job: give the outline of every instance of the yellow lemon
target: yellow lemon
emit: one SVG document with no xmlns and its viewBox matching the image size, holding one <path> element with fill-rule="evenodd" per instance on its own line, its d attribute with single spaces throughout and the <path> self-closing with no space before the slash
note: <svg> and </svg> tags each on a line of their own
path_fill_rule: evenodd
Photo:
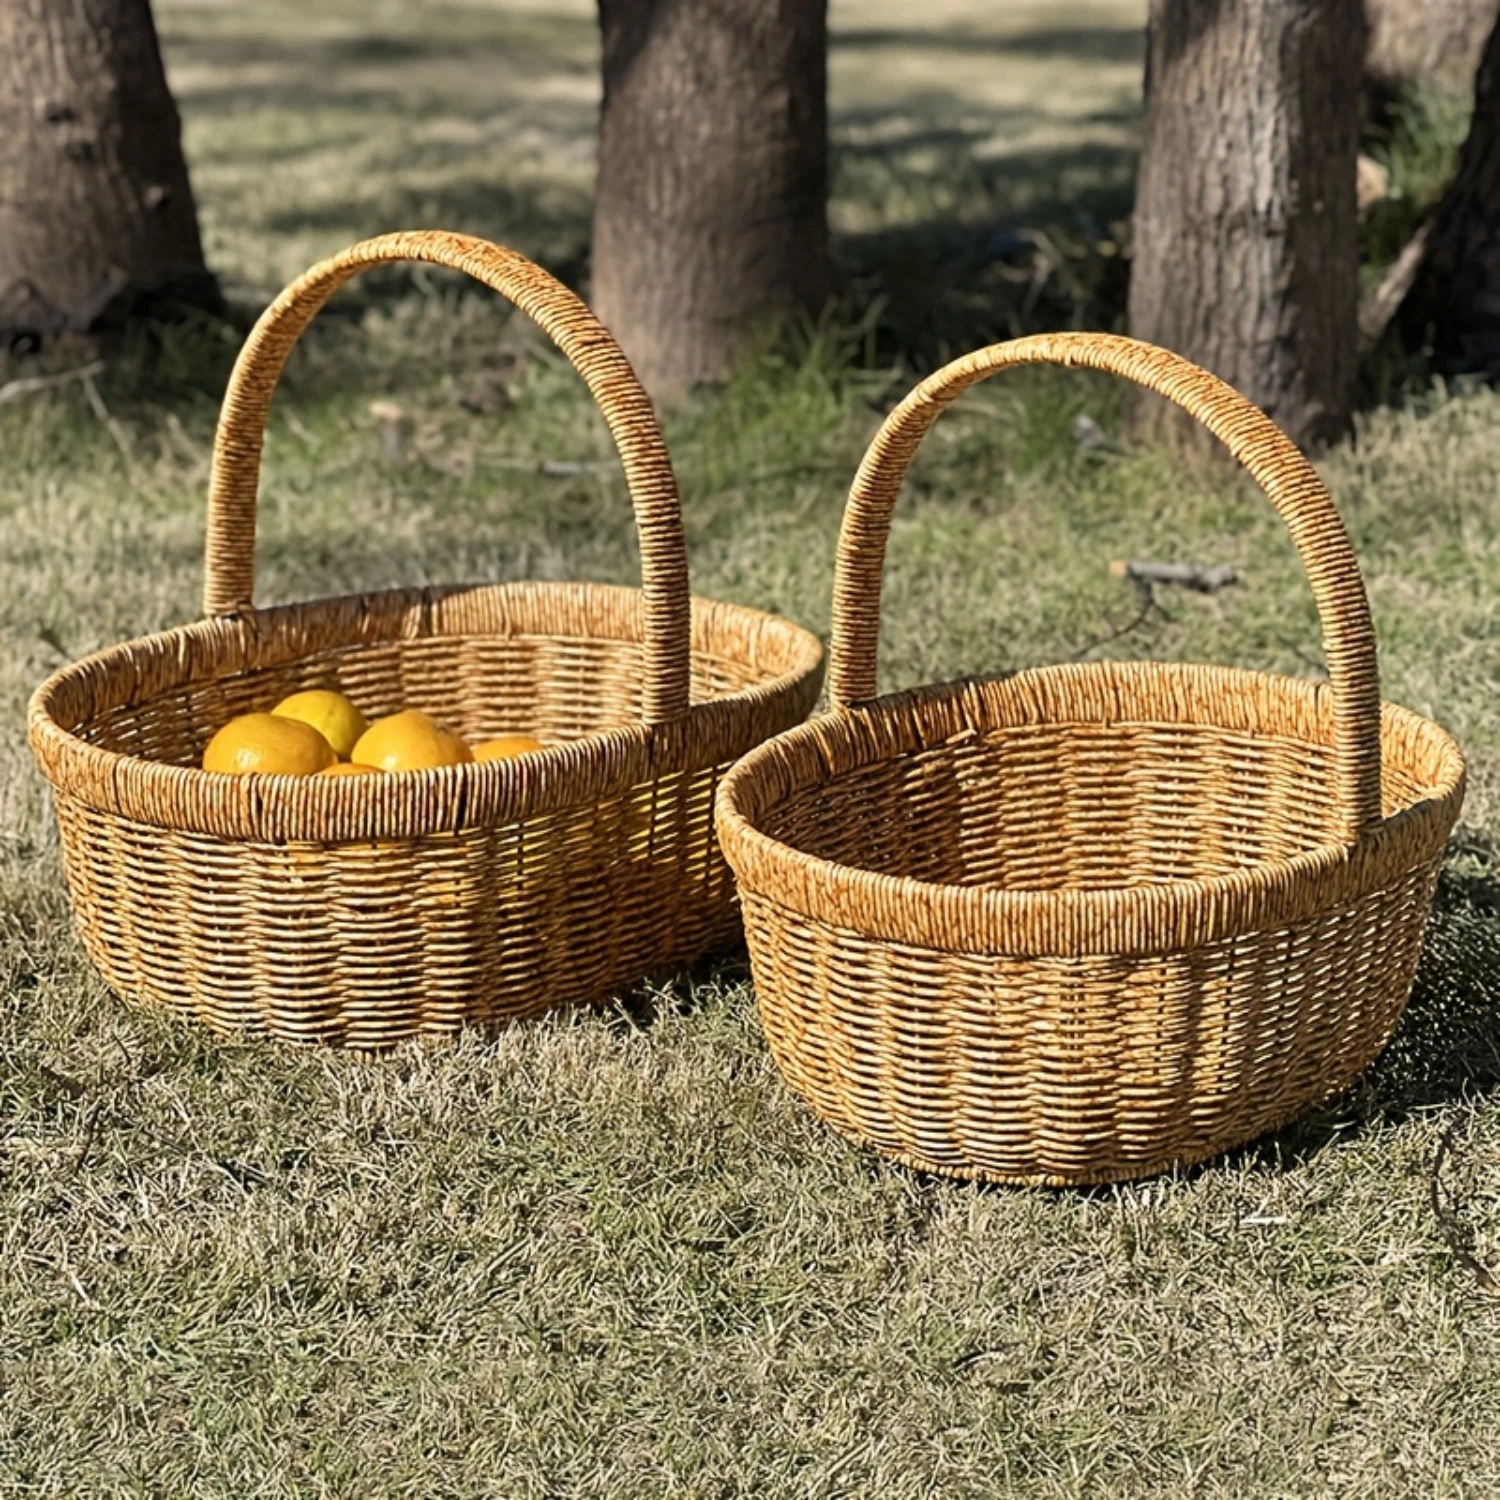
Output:
<svg viewBox="0 0 1500 1500">
<path fill-rule="evenodd" d="M 336 763 L 336 754 L 321 733 L 305 723 L 265 713 L 251 713 L 234 718 L 217 731 L 203 753 L 202 766 L 205 771 L 233 774 L 272 774 L 313 775 Z"/>
<path fill-rule="evenodd" d="M 372 723 L 353 748 L 350 760 L 386 771 L 414 770 L 465 763 L 474 759 L 470 748 L 461 737 L 445 729 L 428 715 L 416 710 L 405 710 Z"/>
<path fill-rule="evenodd" d="M 355 744 L 368 727 L 367 722 L 356 706 L 343 694 L 333 690 L 315 689 L 295 693 L 284 699 L 271 711 L 275 716 L 300 721 L 319 731 L 342 761 L 348 759 Z"/>
<path fill-rule="evenodd" d="M 473 748 L 473 759 L 477 762 L 508 759 L 540 751 L 545 748 L 542 742 L 529 735 L 521 734 L 506 734 L 486 741 Z"/>
<path fill-rule="evenodd" d="M 375 775 L 380 773 L 376 767 L 352 762 L 339 762 L 326 768 L 317 774 L 322 777 L 339 778 L 354 776 Z"/>
</svg>

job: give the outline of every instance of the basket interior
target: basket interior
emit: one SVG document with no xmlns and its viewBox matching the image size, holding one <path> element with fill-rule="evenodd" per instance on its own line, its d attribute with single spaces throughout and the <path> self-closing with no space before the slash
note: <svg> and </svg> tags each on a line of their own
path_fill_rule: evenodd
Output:
<svg viewBox="0 0 1500 1500">
<path fill-rule="evenodd" d="M 107 750 L 168 764 L 195 766 L 215 730 L 236 714 L 268 709 L 291 692 L 315 686 L 343 690 L 370 719 L 408 707 L 424 710 L 472 741 L 519 730 L 552 743 L 640 722 L 644 667 L 636 591 L 596 585 L 513 585 L 467 591 L 447 609 L 430 595 L 384 595 L 350 626 L 319 616 L 320 603 L 266 611 L 257 630 L 216 642 L 199 662 L 188 649 L 166 670 L 141 671 L 129 655 L 105 661 L 84 690 L 53 709 L 62 727 Z M 695 601 L 691 677 L 692 702 L 710 703 L 806 670 L 812 637 L 771 616 Z M 224 628 L 211 622 L 172 635 Z"/>
<path fill-rule="evenodd" d="M 1291 704 L 1287 729 L 1176 718 L 1188 694 L 1124 706 L 1131 719 L 1048 718 L 1016 709 L 1023 694 L 988 706 L 993 712 L 956 729 L 940 700 L 933 721 L 924 724 L 920 693 L 864 712 L 886 718 L 887 735 L 848 735 L 839 746 L 845 762 L 830 774 L 825 750 L 753 812 L 752 820 L 761 831 L 794 849 L 841 865 L 938 884 L 1024 891 L 1101 890 L 1208 878 L 1301 854 L 1341 840 L 1335 805 L 1331 719 L 1306 703 Z M 1457 774 L 1455 752 L 1443 732 L 1400 710 L 1387 710 L 1382 789 L 1387 817 L 1448 790 Z M 1317 694 L 1316 685 L 1285 682 L 1288 695 Z M 1264 685 L 1257 674 L 1226 674 Z M 1197 697 L 1208 717 L 1213 698 Z"/>
</svg>

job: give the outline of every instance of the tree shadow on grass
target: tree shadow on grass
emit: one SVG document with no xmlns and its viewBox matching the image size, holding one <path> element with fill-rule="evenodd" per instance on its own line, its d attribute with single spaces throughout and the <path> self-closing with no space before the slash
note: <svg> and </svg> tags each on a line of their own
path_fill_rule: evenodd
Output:
<svg viewBox="0 0 1500 1500">
<path fill-rule="evenodd" d="M 65 371 L 105 356 L 97 382 L 109 410 L 137 432 L 153 433 L 169 415 L 186 417 L 190 410 L 219 406 L 240 348 L 276 287 L 234 292 L 221 315 L 185 306 L 164 307 L 97 341 L 61 341 L 38 355 L 0 353 L 0 381 Z M 443 186 L 434 195 L 392 190 L 381 213 L 367 221 L 354 201 L 279 215 L 272 224 L 280 232 L 344 227 L 347 243 L 379 230 L 430 222 L 518 247 L 571 289 L 581 290 L 586 274 L 586 211 L 549 195 L 498 189 L 476 179 Z M 427 302 L 436 290 L 452 305 L 497 304 L 496 293 L 461 272 L 403 262 L 371 268 L 337 291 L 302 337 L 306 344 L 349 342 L 349 359 L 336 378 L 325 373 L 313 382 L 319 394 L 345 390 L 362 376 L 360 323 L 373 310 Z M 440 347 L 412 349 L 414 367 L 443 362 Z M 298 383 L 300 362 L 294 354 L 286 375 L 291 386 Z"/>
<path fill-rule="evenodd" d="M 477 11 L 456 27 L 451 13 L 427 29 L 393 14 L 348 31 L 326 34 L 316 28 L 292 24 L 273 34 L 247 26 L 208 31 L 196 26 L 169 25 L 162 31 L 165 50 L 195 75 L 177 89 L 181 103 L 193 115 L 242 115 L 249 111 L 377 108 L 382 114 L 418 103 L 450 104 L 453 78 L 468 83 L 471 97 L 481 96 L 480 80 L 487 75 L 497 81 L 496 98 L 503 100 L 503 82 L 510 78 L 595 76 L 598 28 L 591 17 L 532 12 L 484 13 Z"/>
<path fill-rule="evenodd" d="M 590 207 L 586 198 L 561 188 L 550 192 L 495 183 L 477 175 L 420 186 L 391 181 L 375 198 L 356 198 L 291 209 L 273 215 L 267 224 L 275 233 L 338 232 L 350 240 L 392 230 L 433 227 L 492 240 L 536 259 L 566 284 L 578 289 L 586 273 Z M 398 286 L 411 293 L 410 274 L 388 272 L 378 281 L 367 272 L 354 285 L 379 287 L 385 296 Z"/>
<path fill-rule="evenodd" d="M 1142 27 L 1083 26 L 1045 29 L 1017 34 L 988 35 L 967 27 L 914 27 L 835 30 L 830 37 L 830 51 L 894 52 L 908 58 L 919 52 L 955 52 L 1032 62 L 1055 60 L 1141 65 L 1144 58 L 1144 33 Z"/>
<path fill-rule="evenodd" d="M 606 1029 L 619 1036 L 650 1029 L 664 1019 L 691 1015 L 700 1010 L 709 999 L 730 987 L 749 984 L 751 976 L 748 954 L 742 943 L 701 958 L 686 968 L 661 975 L 633 987 L 615 998 L 603 1011 Z"/>
<path fill-rule="evenodd" d="M 397 25 L 372 33 L 264 36 L 186 26 L 171 44 L 195 73 L 181 94 L 185 115 L 205 122 L 204 154 L 228 160 L 256 148 L 277 168 L 330 151 L 330 129 L 352 177 L 329 194 L 247 210 L 271 234 L 347 242 L 393 227 L 432 223 L 497 239 L 537 258 L 587 296 L 590 202 L 580 184 L 545 178 L 516 182 L 485 166 L 486 140 L 506 121 L 569 149 L 591 149 L 594 114 L 586 101 L 533 88 L 537 78 L 578 78 L 596 68 L 593 21 L 523 12 L 493 22 L 469 20 L 453 35 Z M 836 235 L 836 323 L 870 331 L 876 358 L 925 369 L 976 345 L 1044 328 L 1120 326 L 1128 274 L 1120 230 L 1133 196 L 1135 148 L 1119 142 L 1136 109 L 1125 104 L 1064 122 L 1073 144 L 1027 150 L 1034 134 L 1057 136 L 1050 99 L 1004 104 L 943 88 L 902 86 L 894 103 L 838 108 L 833 121 L 834 208 L 875 227 Z M 936 26 L 833 33 L 833 51 L 888 58 L 912 53 L 994 54 L 997 66 L 1134 64 L 1142 49 L 1140 28 L 1052 28 L 995 36 Z M 386 126 L 394 117 L 422 124 L 436 114 L 465 126 L 453 135 L 416 131 L 389 172 L 371 173 L 359 147 L 365 122 Z M 525 89 L 444 86 L 446 71 L 488 51 Z M 267 131 L 259 148 L 216 133 L 222 120 L 241 121 L 265 115 L 303 123 Z M 178 359 L 180 383 L 221 392 L 228 362 L 210 339 L 198 382 Z M 335 299 L 331 314 L 391 295 L 390 286 L 361 277 L 358 290 Z"/>
<path fill-rule="evenodd" d="M 963 183 L 961 207 L 904 224 L 835 237 L 833 249 L 840 307 L 873 331 L 875 357 L 927 370 L 976 347 L 1028 333 L 1069 328 L 1115 330 L 1123 327 L 1128 283 L 1127 239 L 1137 153 L 1126 146 L 1084 144 L 977 160 L 959 131 L 944 141 L 930 145 L 949 165 L 938 174 Z M 900 143 L 839 147 L 840 168 L 846 176 L 900 175 Z M 873 181 L 863 189 L 869 195 L 879 190 Z"/>
<path fill-rule="evenodd" d="M 1072 328 L 1114 329 L 1123 323 L 1128 269 L 1125 243 L 1134 190 L 1139 93 L 1120 88 L 1120 69 L 1142 65 L 1145 33 L 1140 26 L 1046 27 L 1010 33 L 1001 18 L 996 26 L 932 25 L 833 33 L 831 55 L 852 54 L 885 88 L 877 90 L 865 79 L 859 104 L 835 110 L 831 156 L 834 220 L 849 226 L 833 240 L 840 306 L 873 340 L 875 356 L 924 370 L 985 343 L 1036 331 Z M 1002 94 L 974 86 L 973 59 L 978 54 L 1010 81 Z M 1086 109 L 1096 87 L 1099 108 Z"/>
</svg>

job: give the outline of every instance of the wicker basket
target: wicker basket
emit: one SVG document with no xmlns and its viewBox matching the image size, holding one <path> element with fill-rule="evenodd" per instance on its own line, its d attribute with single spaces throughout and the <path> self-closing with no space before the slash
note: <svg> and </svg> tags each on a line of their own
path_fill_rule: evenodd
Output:
<svg viewBox="0 0 1500 1500">
<path fill-rule="evenodd" d="M 74 915 L 88 952 L 110 985 L 222 1028 L 366 1048 L 597 997 L 735 940 L 740 929 L 732 882 L 712 835 L 712 797 L 722 770 L 756 742 L 805 718 L 818 694 L 823 656 L 815 636 L 757 610 L 689 599 L 683 528 L 675 482 L 652 408 L 616 343 L 574 295 L 522 257 L 479 240 L 441 233 L 405 233 L 358 244 L 299 278 L 267 310 L 241 352 L 221 411 L 209 501 L 204 621 L 116 646 L 64 668 L 39 688 L 30 706 L 30 745 L 53 791 Z M 258 609 L 251 602 L 259 463 L 271 395 L 291 347 L 332 293 L 362 268 L 406 259 L 462 270 L 514 301 L 559 344 L 599 404 L 621 456 L 641 541 L 641 590 L 577 583 L 534 583 L 399 590 Z M 196 770 L 206 739 L 228 718 L 314 685 L 344 689 L 369 717 L 418 706 L 474 739 L 521 727 L 555 744 L 531 758 L 365 778 L 232 777 Z"/>
<path fill-rule="evenodd" d="M 1372 625 L 1356 561 L 1331 499 L 1309 464 L 1267 417 L 1217 379 L 1168 352 L 1117 337 L 1080 334 L 1032 338 L 986 349 L 953 363 L 917 387 L 882 425 L 853 483 L 838 554 L 829 672 L 831 711 L 757 748 L 732 770 L 717 795 L 717 829 L 740 888 L 761 1016 L 775 1058 L 789 1083 L 838 1131 L 918 1168 L 958 1176 L 1044 1185 L 1131 1179 L 1206 1158 L 1276 1127 L 1353 1080 L 1384 1045 L 1409 995 L 1442 849 L 1460 808 L 1465 770 L 1458 747 L 1438 726 L 1380 700 Z M 875 696 L 880 584 L 890 515 L 914 449 L 943 408 L 972 383 L 1007 367 L 1040 362 L 1109 370 L 1172 399 L 1222 440 L 1264 489 L 1292 533 L 1320 612 L 1331 682 L 1324 684 L 1205 665 L 1104 663 L 1037 668 L 1009 677 Z"/>
</svg>

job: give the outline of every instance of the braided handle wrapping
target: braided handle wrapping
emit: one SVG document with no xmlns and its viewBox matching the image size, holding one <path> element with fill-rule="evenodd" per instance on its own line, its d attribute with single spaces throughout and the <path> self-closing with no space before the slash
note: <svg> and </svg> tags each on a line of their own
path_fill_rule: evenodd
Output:
<svg viewBox="0 0 1500 1500">
<path fill-rule="evenodd" d="M 1266 493 L 1292 536 L 1317 604 L 1334 703 L 1337 796 L 1349 838 L 1381 822 L 1381 706 L 1374 632 L 1367 598 L 1348 535 L 1325 486 L 1307 459 L 1263 412 L 1217 377 L 1170 351 L 1119 336 L 1073 332 L 1027 338 L 988 347 L 956 360 L 923 381 L 890 413 L 868 448 L 853 483 L 845 512 L 836 564 L 830 649 L 829 699 L 836 710 L 875 698 L 882 578 L 890 521 L 903 479 L 922 438 L 948 404 L 970 386 L 1004 369 L 1048 363 L 1115 373 L 1168 398 L 1217 436 Z"/>
<path fill-rule="evenodd" d="M 405 232 L 366 240 L 319 264 L 289 285 L 261 316 L 238 357 L 221 410 L 215 443 L 208 509 L 204 607 L 209 616 L 253 609 L 257 499 L 263 444 L 271 400 L 287 358 L 306 327 L 338 288 L 367 267 L 414 260 L 463 271 L 501 294 L 530 316 L 555 342 L 581 376 L 605 418 L 620 457 L 637 524 L 641 560 L 645 648 L 644 717 L 653 723 L 685 714 L 689 705 L 690 605 L 685 539 L 675 477 L 651 402 L 615 340 L 574 294 L 525 257 L 477 238 L 442 232 Z"/>
</svg>

